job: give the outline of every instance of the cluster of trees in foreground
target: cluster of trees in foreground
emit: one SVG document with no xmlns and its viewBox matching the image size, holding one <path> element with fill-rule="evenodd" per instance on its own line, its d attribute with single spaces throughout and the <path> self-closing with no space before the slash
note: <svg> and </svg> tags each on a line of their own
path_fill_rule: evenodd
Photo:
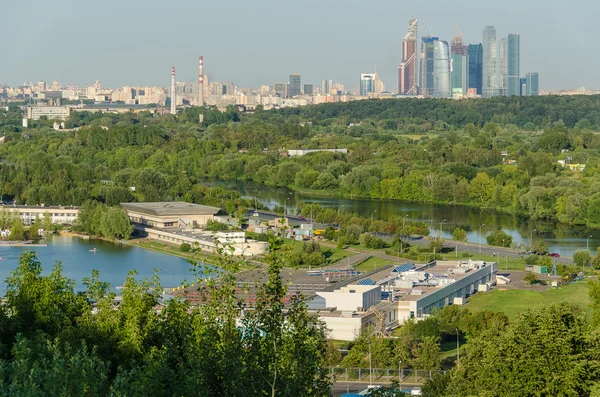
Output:
<svg viewBox="0 0 600 397">
<path fill-rule="evenodd" d="M 255 305 L 250 309 L 237 289 L 236 271 L 239 265 L 227 255 L 219 256 L 215 264 L 221 268 L 219 280 L 206 280 L 199 292 L 201 305 L 193 306 L 181 299 L 160 300 L 162 289 L 157 278 L 139 281 L 131 271 L 125 283 L 119 308 L 115 310 L 114 294 L 96 271 L 83 281 L 84 289 L 76 290 L 74 281 L 65 277 L 58 263 L 47 277 L 42 274 L 42 265 L 32 251 L 23 252 L 17 267 L 6 280 L 4 301 L 0 308 L 0 395 L 21 396 L 77 395 L 146 396 L 325 396 L 330 394 L 329 366 L 368 367 L 370 348 L 373 367 L 432 369 L 454 365 L 445 375 L 437 374 L 422 387 L 425 397 L 495 396 L 600 396 L 600 281 L 589 281 L 589 292 L 594 310 L 592 319 L 581 308 L 565 303 L 554 304 L 520 314 L 513 323 L 503 314 L 450 306 L 420 322 L 409 321 L 396 332 L 396 338 L 376 338 L 368 330 L 352 343 L 348 355 L 342 359 L 338 351 L 326 340 L 324 327 L 307 309 L 301 296 L 289 296 L 280 275 L 286 254 L 273 247 L 268 259 L 268 279 L 255 291 Z M 441 357 L 442 346 L 455 343 L 457 336 L 464 346 L 458 363 Z M 214 269 L 194 267 L 197 278 L 213 273 Z M 386 395 L 403 395 L 398 391 L 388 390 Z"/>
<path fill-rule="evenodd" d="M 325 369 L 327 346 L 323 329 L 307 311 L 304 302 L 296 296 L 286 301 L 286 288 L 280 277 L 282 259 L 277 252 L 269 256 L 269 278 L 256 292 L 256 305 L 249 311 L 236 293 L 235 273 L 239 264 L 223 255 L 217 263 L 221 270 L 218 286 L 214 279 L 205 284 L 201 306 L 193 307 L 181 299 L 161 300 L 162 289 L 156 277 L 150 280 L 136 280 L 134 271 L 127 277 L 118 310 L 114 309 L 114 296 L 109 285 L 101 281 L 96 270 L 84 282 L 85 288 L 77 292 L 74 281 L 63 276 L 60 264 L 56 264 L 49 276 L 42 276 L 42 266 L 33 251 L 26 251 L 21 256 L 18 268 L 7 278 L 5 300 L 0 307 L 0 395 L 13 396 L 250 396 L 328 396 L 331 382 Z M 197 269 L 199 274 L 210 269 Z"/>
</svg>

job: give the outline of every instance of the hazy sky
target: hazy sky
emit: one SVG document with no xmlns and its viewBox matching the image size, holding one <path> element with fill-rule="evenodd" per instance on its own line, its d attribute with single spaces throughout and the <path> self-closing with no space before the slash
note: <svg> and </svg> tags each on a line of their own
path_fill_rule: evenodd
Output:
<svg viewBox="0 0 600 397">
<path fill-rule="evenodd" d="M 3 37 L 0 41 L 0 83 L 15 85 L 30 81 L 59 79 L 62 84 L 87 84 L 99 79 L 103 86 L 140 85 L 170 86 L 170 66 L 177 67 L 177 81 L 197 80 L 197 56 L 204 55 L 206 70 L 211 80 L 229 80 L 240 86 L 256 86 L 287 81 L 290 73 L 302 73 L 302 83 L 318 84 L 323 79 L 331 79 L 342 83 L 351 89 L 358 86 L 359 73 L 371 73 L 374 63 L 388 90 L 395 91 L 397 86 L 397 68 L 401 58 L 401 45 L 411 13 L 420 19 L 419 35 L 430 32 L 450 42 L 457 26 L 463 31 L 465 43 L 480 43 L 485 25 L 495 25 L 498 39 L 510 33 L 521 33 L 521 75 L 533 70 L 540 73 L 540 87 L 545 89 L 600 88 L 599 74 L 600 50 L 593 44 L 600 31 L 599 25 L 600 1 L 596 0 L 341 0 L 163 0 L 112 0 L 92 1 L 70 0 L 2 0 L 0 15 Z"/>
</svg>

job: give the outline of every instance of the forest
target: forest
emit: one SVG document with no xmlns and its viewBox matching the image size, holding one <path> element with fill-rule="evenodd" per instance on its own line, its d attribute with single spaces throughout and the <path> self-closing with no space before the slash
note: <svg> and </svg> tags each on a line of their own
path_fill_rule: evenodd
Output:
<svg viewBox="0 0 600 397">
<path fill-rule="evenodd" d="M 222 113 L 214 109 L 203 109 L 204 121 L 199 123 L 199 108 L 189 108 L 176 116 L 154 116 L 149 113 L 115 115 L 74 112 L 67 124 L 68 130 L 55 132 L 49 128 L 51 121 L 39 120 L 26 133 L 12 122 L 20 116 L 18 107 L 0 113 L 0 128 L 6 132 L 8 141 L 0 147 L 0 185 L 4 198 L 13 198 L 17 203 L 79 205 L 91 198 L 111 206 L 126 201 L 180 200 L 216 204 L 232 215 L 246 204 L 237 195 L 200 186 L 204 178 L 251 180 L 267 185 L 328 195 L 468 205 L 526 215 L 533 219 L 595 228 L 600 226 L 600 185 L 598 179 L 600 136 L 599 97 L 555 97 L 501 98 L 467 101 L 425 100 L 385 100 L 339 103 L 243 114 L 232 108 Z M 293 148 L 346 148 L 348 153 L 317 152 L 300 157 L 287 157 L 286 151 Z"/>
</svg>

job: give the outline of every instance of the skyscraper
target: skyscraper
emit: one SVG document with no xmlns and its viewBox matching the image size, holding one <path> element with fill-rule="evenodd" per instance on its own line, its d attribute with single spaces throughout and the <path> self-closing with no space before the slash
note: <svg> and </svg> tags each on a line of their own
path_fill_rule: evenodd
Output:
<svg viewBox="0 0 600 397">
<path fill-rule="evenodd" d="M 361 74 L 360 77 L 360 95 L 363 96 L 368 96 L 369 93 L 374 93 L 375 91 L 375 84 L 376 76 L 373 72 L 368 74 Z"/>
<path fill-rule="evenodd" d="M 434 54 L 433 71 L 433 96 L 441 98 L 449 98 L 452 96 L 451 81 L 451 71 L 450 48 L 446 41 L 435 40 L 434 43 L 433 56 Z"/>
<path fill-rule="evenodd" d="M 534 72 L 535 73 L 528 73 L 526 76 L 526 95 L 529 96 L 538 96 L 539 94 L 539 74 Z"/>
<path fill-rule="evenodd" d="M 527 88 L 527 79 L 525 78 L 520 78 L 520 96 L 526 96 L 527 92 L 526 90 Z"/>
<path fill-rule="evenodd" d="M 468 46 L 468 88 L 472 88 L 476 89 L 478 95 L 482 95 L 483 79 L 482 73 L 483 69 L 483 49 L 482 44 L 472 44 Z"/>
<path fill-rule="evenodd" d="M 508 91 L 508 42 L 507 38 L 501 38 L 499 44 L 499 70 L 498 93 L 499 96 L 506 96 Z"/>
<path fill-rule="evenodd" d="M 289 83 L 288 98 L 289 96 L 291 98 L 302 94 L 301 89 L 302 88 L 301 83 L 301 75 L 299 74 L 291 74 L 289 77 Z"/>
<path fill-rule="evenodd" d="M 287 98 L 288 90 L 288 84 L 284 83 L 278 83 L 274 85 L 274 90 L 276 95 L 281 98 Z"/>
<path fill-rule="evenodd" d="M 483 82 L 482 95 L 485 97 L 491 97 L 497 95 L 497 54 L 496 31 L 493 26 L 486 26 L 483 32 Z"/>
<path fill-rule="evenodd" d="M 418 20 L 412 17 L 409 22 L 409 28 L 407 33 L 403 40 L 403 56 L 401 64 L 398 71 L 398 93 L 403 94 L 412 95 L 417 94 L 417 44 L 418 24 Z"/>
<path fill-rule="evenodd" d="M 312 95 L 313 93 L 313 84 L 304 84 L 304 94 L 307 95 Z"/>
<path fill-rule="evenodd" d="M 322 80 L 321 83 L 321 93 L 324 94 L 329 94 L 333 84 L 331 80 Z"/>
<path fill-rule="evenodd" d="M 467 57 L 468 53 L 468 47 L 463 45 L 462 34 L 458 33 L 452 41 L 451 50 L 451 82 L 452 96 L 458 98 L 462 98 L 466 96 L 468 87 L 468 75 L 467 71 L 468 67 Z"/>
<path fill-rule="evenodd" d="M 520 34 L 509 34 L 508 37 L 508 93 L 507 91 L 508 96 L 517 95 L 517 96 L 521 95 L 520 80 Z"/>
<path fill-rule="evenodd" d="M 434 51 L 434 43 L 440 39 L 437 37 L 426 36 L 422 38 L 422 42 L 420 60 L 420 92 L 422 95 L 429 96 L 433 95 Z"/>
</svg>

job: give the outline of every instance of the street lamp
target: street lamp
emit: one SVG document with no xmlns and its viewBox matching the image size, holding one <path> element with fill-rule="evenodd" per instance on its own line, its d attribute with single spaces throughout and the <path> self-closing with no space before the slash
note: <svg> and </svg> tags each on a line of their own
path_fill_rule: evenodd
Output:
<svg viewBox="0 0 600 397">
<path fill-rule="evenodd" d="M 403 226 L 402 226 L 404 230 L 405 226 L 405 221 L 408 216 L 408 214 L 405 214 L 403 218 L 402 217 Z"/>
<path fill-rule="evenodd" d="M 378 210 L 374 210 L 371 214 L 371 223 L 373 223 L 373 216 L 377 211 Z"/>
<path fill-rule="evenodd" d="M 373 385 L 372 378 L 372 364 L 371 345 L 371 341 L 369 336 L 369 377 L 370 379 L 369 386 L 371 386 Z"/>
<path fill-rule="evenodd" d="M 482 251 L 482 229 L 484 225 L 485 227 L 485 224 L 481 224 L 480 227 L 479 245 L 479 253 L 483 252 Z"/>
<path fill-rule="evenodd" d="M 440 237 L 442 236 L 443 232 L 443 224 L 448 221 L 445 219 L 441 222 L 440 223 Z"/>
<path fill-rule="evenodd" d="M 587 236 L 586 246 L 586 250 L 589 251 L 589 239 L 593 237 L 592 236 L 591 234 L 588 238 Z"/>
<path fill-rule="evenodd" d="M 285 199 L 284 202 L 284 217 L 287 216 L 286 205 L 287 200 L 288 200 L 291 198 L 289 197 Z"/>
</svg>

